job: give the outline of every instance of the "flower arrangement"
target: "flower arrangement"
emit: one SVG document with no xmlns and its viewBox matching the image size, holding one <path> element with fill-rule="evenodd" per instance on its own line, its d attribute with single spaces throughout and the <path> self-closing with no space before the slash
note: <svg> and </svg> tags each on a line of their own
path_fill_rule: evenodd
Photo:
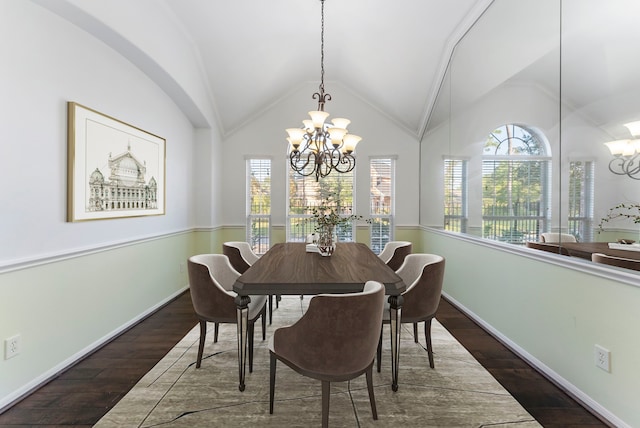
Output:
<svg viewBox="0 0 640 428">
<path fill-rule="evenodd" d="M 605 223 L 615 219 L 630 219 L 636 224 L 640 223 L 640 204 L 636 203 L 621 203 L 611 208 L 610 208 L 606 216 L 601 219 L 598 228 L 598 233 L 603 232 Z"/>
<path fill-rule="evenodd" d="M 322 200 L 320 205 L 311 209 L 312 217 L 308 218 L 307 221 L 312 221 L 316 223 L 315 231 L 318 235 L 317 243 L 319 251 L 322 255 L 331 255 L 335 249 L 335 244 L 337 240 L 336 228 L 340 225 L 347 224 L 352 221 L 357 220 L 363 220 L 371 224 L 371 220 L 362 218 L 362 216 L 353 214 L 345 215 L 339 214 L 342 210 L 343 206 L 335 193 L 332 193 Z"/>
<path fill-rule="evenodd" d="M 347 215 L 340 215 L 340 210 L 342 206 L 341 201 L 337 198 L 335 193 L 331 193 L 327 197 L 323 199 L 320 205 L 311 209 L 312 216 L 308 221 L 314 221 L 316 225 L 315 231 L 320 233 L 329 229 L 333 230 L 337 226 L 341 224 L 346 224 L 354 220 L 363 220 L 370 223 L 370 219 L 364 219 L 362 216 L 353 214 Z"/>
</svg>

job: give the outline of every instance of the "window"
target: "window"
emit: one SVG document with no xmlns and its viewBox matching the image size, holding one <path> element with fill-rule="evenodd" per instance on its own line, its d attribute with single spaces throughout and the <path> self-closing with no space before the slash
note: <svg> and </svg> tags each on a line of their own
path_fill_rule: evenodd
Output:
<svg viewBox="0 0 640 428">
<path fill-rule="evenodd" d="M 370 229 L 371 233 L 371 248 L 374 253 L 379 254 L 386 243 L 393 240 L 394 197 L 395 159 L 389 158 L 376 158 L 370 160 L 370 211 L 369 216 L 371 223 Z"/>
<path fill-rule="evenodd" d="M 347 216 L 353 214 L 354 198 L 354 172 L 344 173 L 334 172 L 316 182 L 315 176 L 303 176 L 288 168 L 289 184 L 288 188 L 287 231 L 287 241 L 293 241 L 304 242 L 307 235 L 314 232 L 316 227 L 315 222 L 309 220 L 312 216 L 311 211 L 313 207 L 319 206 L 331 195 L 333 200 L 339 201 L 338 213 Z M 353 222 L 338 226 L 337 231 L 339 241 L 354 241 L 354 226 Z"/>
<path fill-rule="evenodd" d="M 467 188 L 468 184 L 467 177 L 467 160 L 455 159 L 444 159 L 444 229 L 451 231 L 465 233 L 467 232 Z"/>
<path fill-rule="evenodd" d="M 549 215 L 550 197 L 549 192 L 550 162 L 543 139 L 531 130 L 517 125 L 510 124 L 499 127 L 488 136 L 484 149 L 482 178 L 483 194 L 483 237 L 521 245 L 528 241 L 537 241 L 539 234 L 547 230 L 549 223 Z"/>
<path fill-rule="evenodd" d="M 263 254 L 270 248 L 270 228 L 271 180 L 271 159 L 247 159 L 247 225 L 246 229 L 247 233 L 247 240 L 256 254 Z"/>
<path fill-rule="evenodd" d="M 594 190 L 594 163 L 591 161 L 570 161 L 568 221 L 568 229 L 569 233 L 575 236 L 580 242 L 593 241 Z"/>
</svg>

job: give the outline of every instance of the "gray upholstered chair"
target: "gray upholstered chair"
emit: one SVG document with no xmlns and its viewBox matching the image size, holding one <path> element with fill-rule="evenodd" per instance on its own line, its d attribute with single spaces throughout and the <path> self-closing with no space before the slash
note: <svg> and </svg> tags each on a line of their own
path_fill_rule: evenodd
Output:
<svg viewBox="0 0 640 428">
<path fill-rule="evenodd" d="M 233 284 L 240 275 L 231 265 L 227 256 L 219 254 L 203 254 L 191 256 L 188 260 L 188 269 L 191 297 L 194 309 L 199 320 L 200 330 L 200 336 L 196 368 L 200 368 L 207 331 L 207 322 L 215 323 L 214 343 L 217 342 L 218 323 L 237 323 L 237 306 L 235 302 L 236 293 L 232 291 Z M 253 358 L 253 339 L 254 325 L 257 319 L 262 315 L 262 326 L 263 340 L 265 339 L 266 321 L 266 296 L 252 296 L 249 305 L 249 324 L 248 328 L 249 348 L 249 371 L 252 372 Z"/>
<path fill-rule="evenodd" d="M 401 312 L 401 323 L 413 323 L 414 341 L 418 344 L 418 322 L 424 322 L 424 329 L 426 345 L 430 367 L 434 369 L 434 362 L 431 338 L 431 323 L 436 314 L 440 302 L 445 266 L 445 259 L 441 256 L 433 254 L 408 254 L 402 266 L 395 272 L 401 277 L 407 288 L 402 294 L 404 300 Z M 382 337 L 381 333 L 377 353 L 378 362 L 377 367 L 379 373 L 381 369 L 381 357 Z M 385 303 L 383 323 L 390 324 L 389 304 Z"/>
<path fill-rule="evenodd" d="M 592 262 L 599 263 L 633 270 L 640 271 L 640 260 L 607 255 L 602 253 L 592 253 Z"/>
<path fill-rule="evenodd" d="M 242 274 L 259 259 L 258 255 L 254 253 L 249 243 L 242 241 L 230 241 L 223 243 L 223 254 L 227 256 L 231 264 L 235 270 Z M 269 317 L 269 324 L 272 324 L 273 302 L 273 296 L 269 295 L 268 305 Z M 280 296 L 276 296 L 276 309 L 279 305 Z"/>
<path fill-rule="evenodd" d="M 570 256 L 568 249 L 559 245 L 545 245 L 545 243 L 540 243 L 534 242 L 528 241 L 530 242 L 526 242 L 526 247 L 538 250 L 549 252 L 566 256 Z M 556 242 L 551 244 L 557 244 Z"/>
<path fill-rule="evenodd" d="M 389 241 L 378 256 L 382 261 L 395 271 L 398 270 L 403 263 L 406 256 L 412 252 L 412 243 L 408 241 Z"/>
<path fill-rule="evenodd" d="M 270 413 L 273 414 L 275 386 L 276 361 L 280 360 L 297 372 L 305 376 L 320 380 L 322 384 L 322 427 L 328 427 L 330 392 L 330 383 L 351 380 L 365 373 L 373 418 L 377 420 L 377 415 L 372 378 L 372 368 L 382 324 L 382 314 L 385 297 L 384 285 L 375 281 L 367 281 L 362 292 L 343 294 L 322 294 L 313 297 L 305 314 L 293 325 L 277 329 L 269 342 L 270 356 Z"/>
<path fill-rule="evenodd" d="M 546 233 L 541 233 L 540 238 L 540 242 L 558 243 L 561 242 L 578 242 L 574 235 L 565 233 L 549 232 Z"/>
</svg>

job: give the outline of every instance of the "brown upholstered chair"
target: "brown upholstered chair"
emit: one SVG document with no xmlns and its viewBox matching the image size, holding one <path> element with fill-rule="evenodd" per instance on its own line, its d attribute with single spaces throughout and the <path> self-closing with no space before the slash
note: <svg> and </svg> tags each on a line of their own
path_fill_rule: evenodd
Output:
<svg viewBox="0 0 640 428">
<path fill-rule="evenodd" d="M 570 256 L 569 252 L 566 248 L 559 245 L 547 245 L 544 243 L 530 242 L 526 242 L 526 247 L 534 249 L 549 252 L 566 256 Z M 556 242 L 552 244 L 557 244 Z"/>
<path fill-rule="evenodd" d="M 223 243 L 223 254 L 227 256 L 231 264 L 235 270 L 242 274 L 259 259 L 258 255 L 254 253 L 249 243 L 242 241 L 230 241 Z M 272 324 L 273 300 L 273 296 L 269 295 L 268 305 L 269 317 L 269 324 Z M 276 296 L 276 309 L 279 305 L 278 304 L 280 296 Z"/>
<path fill-rule="evenodd" d="M 592 262 L 599 263 L 633 270 L 640 271 L 640 260 L 619 257 L 607 255 L 602 253 L 592 253 Z"/>
<path fill-rule="evenodd" d="M 231 265 L 227 256 L 218 254 L 203 254 L 193 256 L 188 259 L 188 270 L 191 296 L 194 309 L 199 320 L 200 330 L 200 337 L 196 367 L 200 368 L 207 331 L 207 322 L 215 322 L 214 344 L 217 340 L 219 323 L 237 323 L 237 306 L 235 302 L 236 293 L 232 291 L 233 284 L 240 275 Z M 249 348 L 249 371 L 252 372 L 253 358 L 253 335 L 255 321 L 262 315 L 262 326 L 263 340 L 265 339 L 266 321 L 266 296 L 252 296 L 249 305 L 249 324 L 248 328 Z"/>
<path fill-rule="evenodd" d="M 434 362 L 431 338 L 431 323 L 436 314 L 439 305 L 442 289 L 445 265 L 445 259 L 441 256 L 433 254 L 409 254 L 400 268 L 395 272 L 401 277 L 407 288 L 402 294 L 404 301 L 401 311 L 401 323 L 413 323 L 414 341 L 418 344 L 418 322 L 424 322 L 425 339 L 430 367 L 434 369 Z M 379 373 L 381 369 L 381 355 L 382 337 L 381 333 L 378 346 L 377 355 L 378 360 L 377 369 Z M 386 324 L 390 323 L 389 304 L 385 303 L 383 322 Z"/>
<path fill-rule="evenodd" d="M 540 238 L 540 242 L 549 242 L 553 243 L 568 242 L 578 242 L 574 235 L 568 234 L 566 233 L 548 232 L 545 233 L 541 233 Z"/>
<path fill-rule="evenodd" d="M 408 241 L 391 241 L 386 244 L 382 251 L 378 256 L 382 261 L 395 271 L 399 269 L 403 263 L 406 256 L 412 252 L 412 243 Z"/>
<path fill-rule="evenodd" d="M 270 356 L 270 413 L 273 414 L 276 370 L 276 361 L 280 360 L 297 372 L 322 382 L 322 427 L 328 427 L 330 391 L 330 383 L 351 380 L 365 373 L 373 418 L 377 420 L 377 415 L 372 378 L 372 370 L 382 323 L 382 315 L 385 297 L 384 285 L 375 281 L 367 281 L 362 292 L 343 294 L 322 294 L 313 297 L 305 314 L 293 325 L 277 329 L 269 342 Z"/>
</svg>

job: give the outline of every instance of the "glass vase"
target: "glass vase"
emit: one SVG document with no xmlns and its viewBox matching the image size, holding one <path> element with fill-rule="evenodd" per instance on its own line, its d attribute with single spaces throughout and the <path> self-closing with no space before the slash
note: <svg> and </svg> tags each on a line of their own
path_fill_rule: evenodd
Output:
<svg viewBox="0 0 640 428">
<path fill-rule="evenodd" d="M 320 231 L 317 244 L 318 248 L 318 252 L 323 256 L 330 256 L 334 253 L 336 246 L 337 238 L 334 227 L 325 227 Z"/>
</svg>

